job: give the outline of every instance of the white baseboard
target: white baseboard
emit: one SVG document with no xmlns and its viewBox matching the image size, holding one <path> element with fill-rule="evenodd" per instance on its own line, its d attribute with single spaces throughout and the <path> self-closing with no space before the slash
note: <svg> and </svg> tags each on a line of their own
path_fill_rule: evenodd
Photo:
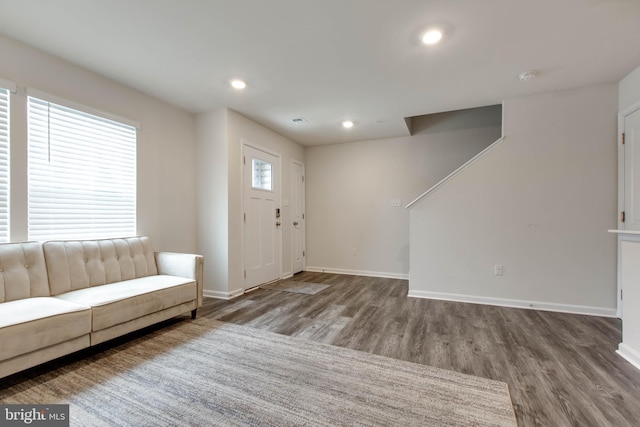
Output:
<svg viewBox="0 0 640 427">
<path fill-rule="evenodd" d="M 636 368 L 640 370 L 640 353 L 634 349 L 624 343 L 620 343 L 616 352 L 622 357 L 630 363 Z"/>
<path fill-rule="evenodd" d="M 409 274 L 394 273 L 371 271 L 353 270 L 336 268 L 324 267 L 319 267 L 307 266 L 304 271 L 326 273 L 338 274 L 353 275 L 369 277 L 376 277 L 385 278 L 400 279 L 409 280 Z"/>
<path fill-rule="evenodd" d="M 219 299 L 228 300 L 235 298 L 245 293 L 245 289 L 239 289 L 229 292 L 216 291 L 204 289 L 203 294 L 204 297 Z M 281 280 L 287 279 L 294 276 L 292 272 L 286 272 L 288 273 L 283 273 L 282 278 L 277 280 Z M 258 288 L 258 286 L 255 287 L 250 290 L 254 290 Z"/>
<path fill-rule="evenodd" d="M 464 295 L 414 290 L 409 290 L 408 297 L 432 299 L 500 306 L 507 307 L 559 312 L 597 316 L 604 317 L 617 317 L 617 310 L 614 308 L 610 308 L 586 306 L 552 303 L 533 301 L 505 299 L 500 298 L 486 297 Z"/>
<path fill-rule="evenodd" d="M 242 289 L 235 290 L 231 292 L 214 291 L 205 289 L 203 292 L 203 296 L 206 297 L 218 299 L 229 300 L 237 297 L 244 294 L 244 290 Z"/>
</svg>

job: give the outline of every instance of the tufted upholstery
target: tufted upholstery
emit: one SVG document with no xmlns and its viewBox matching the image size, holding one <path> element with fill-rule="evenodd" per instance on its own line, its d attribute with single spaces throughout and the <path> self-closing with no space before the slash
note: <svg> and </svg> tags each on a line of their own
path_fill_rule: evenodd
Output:
<svg viewBox="0 0 640 427">
<path fill-rule="evenodd" d="M 0 244 L 0 302 L 6 302 L 35 297 L 42 297 L 50 295 L 46 266 L 41 244 L 37 242 L 28 242 L 26 243 L 18 243 Z"/>
<path fill-rule="evenodd" d="M 158 274 L 154 253 L 148 237 L 131 237 L 133 238 L 83 241 L 50 241 L 43 244 L 44 254 L 47 265 L 51 295 L 57 295 L 68 292 Z"/>
<path fill-rule="evenodd" d="M 161 252 L 155 254 L 147 237 L 76 241 L 59 241 L 0 244 L 0 378 L 87 347 L 101 343 L 133 331 L 188 312 L 195 318 L 196 309 L 202 304 L 203 282 L 203 257 L 199 255 Z"/>
</svg>

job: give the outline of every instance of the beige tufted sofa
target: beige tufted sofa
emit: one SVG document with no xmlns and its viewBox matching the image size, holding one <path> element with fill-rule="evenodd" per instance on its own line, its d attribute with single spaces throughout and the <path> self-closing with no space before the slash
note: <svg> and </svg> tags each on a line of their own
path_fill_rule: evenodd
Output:
<svg viewBox="0 0 640 427">
<path fill-rule="evenodd" d="M 148 237 L 83 241 L 59 241 L 0 244 L 0 378 L 42 363 L 167 319 L 190 312 L 193 318 L 202 302 L 203 286 L 203 257 L 199 255 L 172 253 L 154 253 Z"/>
</svg>

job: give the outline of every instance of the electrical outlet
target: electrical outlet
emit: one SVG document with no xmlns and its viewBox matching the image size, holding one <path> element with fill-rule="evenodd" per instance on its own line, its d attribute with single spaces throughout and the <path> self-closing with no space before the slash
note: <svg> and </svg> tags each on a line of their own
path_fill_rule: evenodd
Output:
<svg viewBox="0 0 640 427">
<path fill-rule="evenodd" d="M 503 274 L 503 265 L 495 265 L 494 268 L 494 275 L 498 276 L 502 276 Z"/>
</svg>

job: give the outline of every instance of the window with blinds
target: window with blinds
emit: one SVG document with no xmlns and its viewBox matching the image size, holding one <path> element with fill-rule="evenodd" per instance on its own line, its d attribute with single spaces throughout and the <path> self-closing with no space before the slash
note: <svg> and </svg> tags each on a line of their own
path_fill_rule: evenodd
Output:
<svg viewBox="0 0 640 427">
<path fill-rule="evenodd" d="M 8 89 L 0 88 L 0 242 L 4 243 L 9 241 L 9 165 L 10 117 L 10 92 Z"/>
<path fill-rule="evenodd" d="M 30 240 L 109 238 L 136 235 L 136 128 L 128 125 L 32 97 L 28 97 L 28 236 Z"/>
</svg>

